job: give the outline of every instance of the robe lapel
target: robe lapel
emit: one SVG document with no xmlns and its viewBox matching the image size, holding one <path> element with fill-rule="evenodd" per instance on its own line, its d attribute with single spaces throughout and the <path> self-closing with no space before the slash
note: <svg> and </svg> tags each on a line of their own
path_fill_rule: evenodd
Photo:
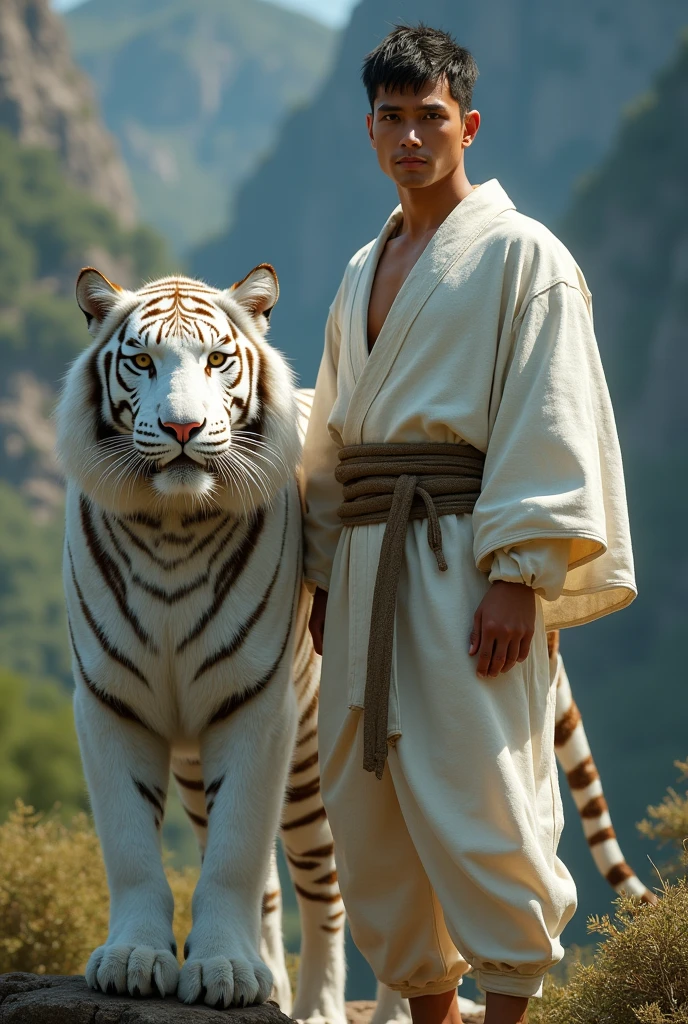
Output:
<svg viewBox="0 0 688 1024">
<path fill-rule="evenodd" d="M 372 285 L 379 260 L 388 239 L 395 229 L 402 215 L 401 206 L 397 206 L 388 219 L 370 250 L 357 277 L 355 286 L 352 290 L 352 300 L 349 306 L 349 343 L 351 366 L 356 383 L 362 375 L 369 360 L 367 334 L 367 315 Z"/>
<path fill-rule="evenodd" d="M 355 382 L 343 428 L 342 440 L 344 445 L 361 443 L 363 422 L 372 403 L 384 383 L 418 313 L 449 270 L 460 259 L 494 218 L 515 206 L 495 178 L 476 189 L 456 206 L 437 230 L 409 274 L 393 303 L 370 355 L 367 346 L 367 313 L 376 267 L 387 240 L 401 217 L 401 206 L 393 212 L 369 253 L 358 276 L 350 309 L 349 336 L 352 366 Z"/>
</svg>

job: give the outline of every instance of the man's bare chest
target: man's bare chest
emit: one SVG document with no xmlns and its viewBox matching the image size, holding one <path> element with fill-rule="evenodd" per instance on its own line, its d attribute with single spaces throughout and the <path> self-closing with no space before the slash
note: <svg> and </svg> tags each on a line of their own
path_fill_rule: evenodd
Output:
<svg viewBox="0 0 688 1024">
<path fill-rule="evenodd" d="M 372 285 L 367 314 L 367 328 L 368 350 L 370 352 L 378 338 L 390 310 L 396 298 L 427 243 L 417 244 L 411 246 L 402 244 L 402 239 L 390 239 L 384 249 L 379 259 Z"/>
</svg>

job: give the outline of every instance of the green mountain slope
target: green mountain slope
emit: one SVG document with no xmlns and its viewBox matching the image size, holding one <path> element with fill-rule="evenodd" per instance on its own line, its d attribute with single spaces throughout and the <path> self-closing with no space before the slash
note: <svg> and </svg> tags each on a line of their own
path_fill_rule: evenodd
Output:
<svg viewBox="0 0 688 1024">
<path fill-rule="evenodd" d="M 113 213 L 89 199 L 66 181 L 55 154 L 49 150 L 23 147 L 6 132 L 0 130 L 0 351 L 3 357 L 4 373 L 0 386 L 0 394 L 4 391 L 9 371 L 25 368 L 44 380 L 56 382 L 64 371 L 65 362 L 77 355 L 88 338 L 81 315 L 74 300 L 74 284 L 79 268 L 91 262 L 124 285 L 162 272 L 168 264 L 163 242 L 150 228 L 123 229 L 117 222 Z"/>
<path fill-rule="evenodd" d="M 458 3 L 454 0 L 363 0 L 353 13 L 331 74 L 310 105 L 286 121 L 271 158 L 250 178 L 239 193 L 232 228 L 196 251 L 194 272 L 218 285 L 240 279 L 250 266 L 266 261 L 275 265 L 283 292 L 273 315 L 273 338 L 291 358 L 305 385 L 313 384 L 322 346 L 323 325 L 347 260 L 376 233 L 397 200 L 390 183 L 380 172 L 365 131 L 366 98 L 358 77 L 361 60 L 397 20 L 422 21 L 451 31 L 475 53 L 480 72 L 474 102 L 483 115 L 480 133 L 467 159 L 469 178 L 477 182 L 497 176 L 520 210 L 552 224 L 564 213 L 576 177 L 597 165 L 609 149 L 623 106 L 648 87 L 653 76 L 670 57 L 678 31 L 688 18 L 684 0 L 631 0 L 622 6 L 610 0 L 583 0 L 576 4 L 552 4 L 544 0 L 486 0 L 479 4 Z"/>
<path fill-rule="evenodd" d="M 336 34 L 330 29 L 306 17 L 259 0 L 119 0 L 89 0 L 68 14 L 66 20 L 75 58 L 93 79 L 107 126 L 117 136 L 134 183 L 141 218 L 164 232 L 178 249 L 218 231 L 226 223 L 228 196 L 255 166 L 259 157 L 272 145 L 276 130 L 287 112 L 310 96 L 328 69 Z"/>
<path fill-rule="evenodd" d="M 102 123 L 90 82 L 73 61 L 63 20 L 52 8 L 51 0 L 3 0 L 0 4 L 0 127 L 5 128 L 24 145 L 49 149 L 57 154 L 62 170 L 69 181 L 93 200 L 111 209 L 122 225 L 131 226 L 136 222 L 135 202 L 130 180 L 114 140 Z"/>
<path fill-rule="evenodd" d="M 0 480 L 0 666 L 35 679 L 53 679 L 68 687 L 71 679 L 71 666 L 61 574 L 63 535 L 62 516 L 56 516 L 49 522 L 37 522 L 27 501 L 9 484 Z"/>
</svg>

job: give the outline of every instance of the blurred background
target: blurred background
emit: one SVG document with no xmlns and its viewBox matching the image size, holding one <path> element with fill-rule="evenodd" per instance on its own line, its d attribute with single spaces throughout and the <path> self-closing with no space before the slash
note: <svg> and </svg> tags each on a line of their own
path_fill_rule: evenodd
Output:
<svg viewBox="0 0 688 1024">
<path fill-rule="evenodd" d="M 76 271 L 89 263 L 126 287 L 176 268 L 225 288 L 261 261 L 275 265 L 283 292 L 272 318 L 271 341 L 287 355 L 304 386 L 314 385 L 326 315 L 348 257 L 378 232 L 397 197 L 379 170 L 365 133 L 366 97 L 357 77 L 361 59 L 397 21 L 419 21 L 449 30 L 475 54 L 481 73 L 473 100 L 484 121 L 466 165 L 473 183 L 497 176 L 520 210 L 547 223 L 573 251 L 592 289 L 599 344 L 614 403 L 625 461 L 640 596 L 627 612 L 563 635 L 563 651 L 623 850 L 645 883 L 653 885 L 655 849 L 634 826 L 675 777 L 674 761 L 688 752 L 685 637 L 688 600 L 688 557 L 682 538 L 685 519 L 688 406 L 688 7 L 682 0 L 577 0 L 576 4 L 536 0 L 363 0 L 151 0 L 0 0 L 0 580 L 0 818 L 5 818 L 18 796 L 42 811 L 58 802 L 64 819 L 88 807 L 71 717 L 69 657 L 60 577 L 63 487 L 52 454 L 51 408 L 65 367 L 89 341 L 72 295 Z M 596 873 L 563 778 L 567 824 L 560 849 L 579 886 L 580 908 L 564 942 L 586 943 L 586 916 L 609 910 L 612 892 Z M 197 864 L 192 836 L 174 801 L 163 834 L 177 868 Z M 373 979 L 352 950 L 348 997 L 370 997 Z M 298 949 L 298 925 L 292 897 L 287 898 L 286 936 L 290 948 Z"/>
</svg>

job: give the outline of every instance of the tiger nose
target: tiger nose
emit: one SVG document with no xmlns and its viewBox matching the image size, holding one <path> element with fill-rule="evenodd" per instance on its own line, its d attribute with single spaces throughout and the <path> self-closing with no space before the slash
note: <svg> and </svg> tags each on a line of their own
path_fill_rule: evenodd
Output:
<svg viewBox="0 0 688 1024">
<path fill-rule="evenodd" d="M 203 423 L 197 422 L 178 423 L 172 422 L 159 422 L 161 427 L 166 432 L 174 435 L 180 444 L 184 444 L 199 433 L 205 425 L 205 420 Z"/>
</svg>

